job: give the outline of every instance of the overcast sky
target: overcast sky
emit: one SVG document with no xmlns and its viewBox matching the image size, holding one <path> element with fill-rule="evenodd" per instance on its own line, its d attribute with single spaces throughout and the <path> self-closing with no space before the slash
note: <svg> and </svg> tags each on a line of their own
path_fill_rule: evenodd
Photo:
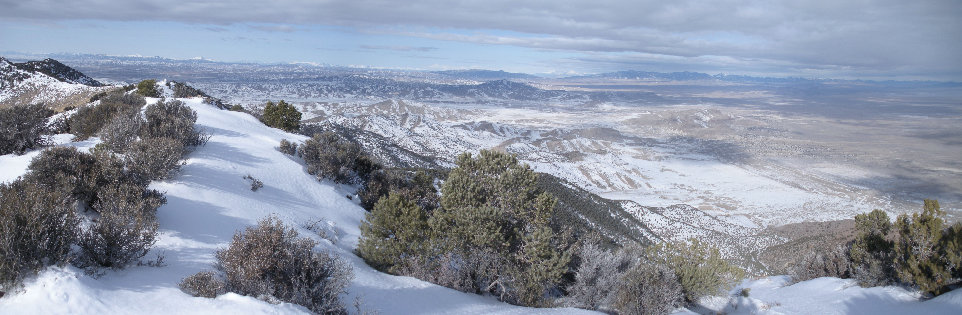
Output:
<svg viewBox="0 0 962 315">
<path fill-rule="evenodd" d="M 929 79 L 962 81 L 962 0 L 839 0 L 777 1 L 771 0 L 687 1 L 646 1 L 592 0 L 588 1 L 450 0 L 212 0 L 190 1 L 150 0 L 0 0 L 0 50 L 30 53 L 54 53 L 67 52 L 159 56 L 173 58 L 202 57 L 219 61 L 301 62 L 411 69 L 448 69 L 479 68 L 534 73 L 593 73 L 624 70 L 675 71 L 782 76 L 884 79 Z"/>
</svg>

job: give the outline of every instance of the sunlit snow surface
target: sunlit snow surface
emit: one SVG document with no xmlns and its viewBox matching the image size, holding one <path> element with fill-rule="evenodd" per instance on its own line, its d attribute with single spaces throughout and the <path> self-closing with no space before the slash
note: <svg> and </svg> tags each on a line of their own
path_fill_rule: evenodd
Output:
<svg viewBox="0 0 962 315">
<path fill-rule="evenodd" d="M 279 153 L 276 148 L 281 138 L 299 142 L 306 138 L 264 126 L 248 114 L 222 110 L 203 104 L 200 99 L 183 99 L 198 115 L 197 125 L 212 135 L 209 142 L 192 153 L 179 173 L 170 180 L 151 183 L 151 188 L 166 192 L 167 204 L 158 209 L 160 235 L 156 245 L 144 259 L 154 259 L 159 254 L 164 256 L 165 267 L 134 266 L 121 271 L 110 271 L 97 280 L 72 267 L 52 268 L 27 281 L 25 289 L 0 298 L 0 314 L 172 314 L 307 313 L 305 308 L 289 304 L 274 305 L 249 297 L 227 294 L 212 299 L 192 297 L 181 292 L 177 286 L 181 279 L 196 272 L 212 269 L 215 251 L 226 246 L 234 233 L 271 214 L 298 228 L 302 236 L 308 236 L 320 241 L 319 250 L 332 250 L 350 263 L 356 275 L 343 300 L 350 306 L 359 297 L 363 311 L 377 311 L 383 314 L 516 314 L 547 313 L 570 314 L 587 312 L 575 309 L 534 309 L 508 305 L 493 298 L 458 292 L 408 277 L 398 277 L 377 272 L 352 253 L 359 235 L 359 224 L 366 212 L 346 197 L 353 189 L 319 181 L 306 174 L 300 160 Z M 40 152 L 34 151 L 21 156 L 0 156 L 0 181 L 7 182 L 25 173 L 28 162 Z M 321 219 L 337 233 L 336 243 L 332 243 L 307 230 L 304 225 Z M 57 138 L 57 142 L 88 149 L 97 143 L 96 139 L 75 143 L 66 142 L 66 135 Z M 264 187 L 254 193 L 243 177 L 248 174 L 264 182 Z"/>
</svg>

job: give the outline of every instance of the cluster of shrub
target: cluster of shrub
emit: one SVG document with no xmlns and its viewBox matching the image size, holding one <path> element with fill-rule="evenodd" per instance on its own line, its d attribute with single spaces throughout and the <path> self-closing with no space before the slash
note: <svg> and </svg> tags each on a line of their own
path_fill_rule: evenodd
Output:
<svg viewBox="0 0 962 315">
<path fill-rule="evenodd" d="M 260 221 L 258 225 L 237 233 L 228 247 L 216 253 L 216 271 L 203 271 L 183 279 L 179 286 L 184 292 L 194 296 L 212 298 L 227 292 L 232 292 L 264 299 L 272 303 L 285 302 L 303 305 L 313 312 L 321 314 L 347 314 L 346 310 L 340 298 L 354 275 L 350 266 L 333 253 L 313 251 L 316 242 L 308 238 L 299 237 L 298 232 L 273 216 Z"/>
<path fill-rule="evenodd" d="M 620 248 L 597 237 L 576 240 L 555 212 L 557 200 L 537 186 L 538 174 L 509 154 L 483 150 L 476 156 L 467 153 L 458 157 L 456 167 L 446 172 L 425 170 L 385 169 L 376 163 L 355 144 L 327 131 L 298 145 L 282 139 L 279 151 L 303 158 L 309 173 L 334 182 L 357 185 L 361 205 L 370 211 L 362 224 L 357 253 L 371 266 L 389 273 L 410 276 L 466 292 L 492 295 L 503 301 L 520 305 L 542 307 L 561 305 L 625 313 L 666 313 L 681 305 L 713 293 L 741 276 L 743 272 L 721 258 L 718 250 L 698 242 L 662 244 L 646 247 L 636 244 Z"/>
<path fill-rule="evenodd" d="M 949 290 L 949 286 L 962 280 L 962 222 L 947 227 L 945 214 L 936 200 L 924 200 L 923 212 L 910 215 L 903 214 L 898 216 L 893 224 L 885 211 L 877 210 L 855 216 L 856 237 L 844 246 L 812 253 L 793 268 L 791 272 L 794 279 L 800 281 L 826 276 L 856 279 L 861 286 L 867 287 L 898 284 L 918 289 L 928 294 L 938 295 Z"/>
<path fill-rule="evenodd" d="M 95 274 L 105 268 L 121 269 L 139 261 L 154 244 L 158 226 L 156 218 L 156 209 L 166 202 L 162 193 L 146 188 L 151 180 L 167 178 L 178 169 L 180 161 L 191 147 L 203 144 L 207 139 L 194 127 L 196 112 L 176 101 L 163 101 L 140 110 L 146 104 L 142 96 L 117 91 L 101 97 L 99 103 L 80 108 L 68 121 L 69 130 L 78 141 L 97 134 L 104 140 L 87 153 L 70 146 L 53 147 L 45 150 L 32 160 L 25 175 L 10 183 L 0 185 L 0 288 L 7 290 L 18 287 L 23 279 L 50 265 L 60 265 L 70 262 Z M 47 123 L 26 118 L 36 124 Z"/>
</svg>

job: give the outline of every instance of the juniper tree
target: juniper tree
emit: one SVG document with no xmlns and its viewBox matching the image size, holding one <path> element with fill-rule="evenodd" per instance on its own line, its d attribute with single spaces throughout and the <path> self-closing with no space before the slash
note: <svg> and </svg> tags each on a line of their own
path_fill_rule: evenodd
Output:
<svg viewBox="0 0 962 315">
<path fill-rule="evenodd" d="M 944 224 L 945 212 L 941 210 L 938 201 L 925 199 L 922 213 L 913 213 L 911 217 L 904 214 L 899 216 L 896 220 L 895 227 L 900 237 L 895 247 L 895 257 L 896 271 L 900 280 L 918 286 L 920 290 L 938 295 L 943 292 L 951 275 L 943 256 L 939 253 Z"/>
<path fill-rule="evenodd" d="M 542 306 L 548 304 L 544 298 L 547 291 L 559 283 L 571 256 L 568 246 L 562 243 L 558 234 L 549 225 L 557 201 L 554 197 L 539 190 L 536 185 L 538 175 L 527 166 L 519 163 L 515 156 L 505 153 L 482 150 L 476 159 L 469 153 L 461 154 L 457 160 L 457 167 L 452 170 L 442 187 L 441 207 L 433 212 L 430 222 L 436 241 L 444 248 L 468 260 L 465 264 L 478 268 L 473 279 L 476 290 L 498 295 L 502 300 L 533 306 Z"/>
<path fill-rule="evenodd" d="M 417 258 L 423 254 L 425 243 L 429 232 L 428 228 L 427 215 L 423 209 L 413 202 L 404 198 L 400 194 L 392 193 L 380 199 L 361 224 L 361 235 L 358 246 L 358 253 L 370 264 L 376 268 L 396 273 L 405 268 L 406 261 Z"/>
<path fill-rule="evenodd" d="M 892 266 L 894 243 L 886 239 L 892 226 L 887 214 L 883 211 L 876 209 L 869 213 L 855 215 L 856 237 L 849 250 L 849 257 L 852 263 L 853 269 L 852 273 L 860 285 L 867 287 L 890 284 L 894 275 L 894 270 Z"/>
<path fill-rule="evenodd" d="M 270 101 L 267 102 L 261 120 L 265 125 L 281 129 L 290 132 L 297 131 L 300 126 L 300 122 L 302 115 L 294 106 L 282 100 L 275 104 Z"/>
</svg>

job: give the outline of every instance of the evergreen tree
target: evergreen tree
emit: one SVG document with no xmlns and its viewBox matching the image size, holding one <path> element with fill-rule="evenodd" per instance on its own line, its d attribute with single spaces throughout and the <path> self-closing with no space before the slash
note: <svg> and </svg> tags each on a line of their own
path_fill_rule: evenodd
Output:
<svg viewBox="0 0 962 315">
<path fill-rule="evenodd" d="M 943 256 L 939 254 L 941 241 L 944 225 L 945 212 L 941 210 L 938 201 L 925 199 L 922 213 L 913 213 L 911 217 L 903 214 L 897 218 L 895 226 L 899 234 L 899 240 L 895 247 L 896 251 L 895 261 L 897 274 L 902 281 L 916 285 L 920 290 L 938 295 L 943 292 L 951 275 Z"/>
<path fill-rule="evenodd" d="M 284 130 L 290 132 L 297 131 L 300 127 L 300 122 L 302 115 L 294 106 L 282 100 L 275 104 L 269 100 L 265 107 L 261 120 L 266 125 Z"/>
<path fill-rule="evenodd" d="M 558 284 L 571 257 L 570 251 L 560 240 L 559 234 L 548 226 L 557 202 L 554 197 L 537 189 L 537 174 L 526 165 L 520 164 L 514 156 L 505 153 L 482 150 L 476 159 L 469 153 L 459 155 L 456 168 L 452 170 L 442 187 L 441 208 L 434 211 L 430 223 L 436 239 L 445 250 L 454 252 L 468 260 L 466 264 L 477 268 L 472 279 L 477 290 L 498 295 L 503 300 L 533 306 L 546 306 L 545 293 Z"/>
<path fill-rule="evenodd" d="M 856 237 L 849 250 L 849 257 L 853 266 L 853 276 L 858 280 L 860 285 L 869 287 L 889 284 L 894 276 L 894 270 L 892 266 L 894 243 L 885 238 L 892 226 L 888 216 L 884 211 L 876 209 L 869 213 L 855 215 Z"/>
<path fill-rule="evenodd" d="M 156 86 L 156 80 L 150 79 L 141 81 L 137 85 L 137 93 L 146 97 L 160 97 L 160 92 Z"/>
<path fill-rule="evenodd" d="M 380 199 L 371 211 L 366 214 L 366 220 L 361 223 L 361 235 L 358 246 L 358 253 L 370 264 L 376 268 L 396 273 L 403 267 L 406 261 L 417 257 L 422 251 L 428 232 L 427 215 L 424 210 L 412 201 L 407 200 L 397 193 L 392 193 Z"/>
</svg>

